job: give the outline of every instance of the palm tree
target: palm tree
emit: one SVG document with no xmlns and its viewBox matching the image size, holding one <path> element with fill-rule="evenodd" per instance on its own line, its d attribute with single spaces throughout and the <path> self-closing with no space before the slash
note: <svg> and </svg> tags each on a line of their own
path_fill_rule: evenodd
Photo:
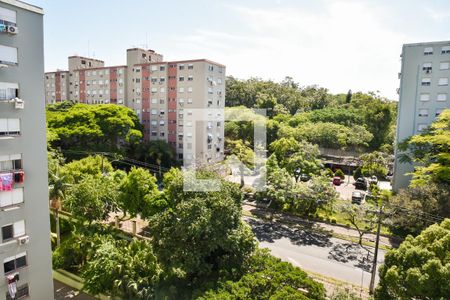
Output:
<svg viewBox="0 0 450 300">
<path fill-rule="evenodd" d="M 153 161 L 155 161 L 159 168 L 159 178 L 161 178 L 161 166 L 162 162 L 165 162 L 166 166 L 171 166 L 174 160 L 174 155 L 175 157 L 174 151 L 169 144 L 162 140 L 158 140 L 156 141 L 150 141 L 148 144 L 147 154 L 149 158 Z"/>
<path fill-rule="evenodd" d="M 63 202 L 66 196 L 66 193 L 70 185 L 66 176 L 59 173 L 59 166 L 53 171 L 49 171 L 49 192 L 50 206 L 53 211 L 55 219 L 55 224 L 57 239 L 57 246 L 60 246 L 60 233 L 59 216 L 59 212 L 61 208 Z"/>
</svg>

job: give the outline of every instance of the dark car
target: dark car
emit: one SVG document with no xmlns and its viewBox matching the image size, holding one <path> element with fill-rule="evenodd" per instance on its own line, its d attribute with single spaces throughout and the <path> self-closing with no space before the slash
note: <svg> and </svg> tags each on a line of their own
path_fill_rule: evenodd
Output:
<svg viewBox="0 0 450 300">
<path fill-rule="evenodd" d="M 361 204 L 361 202 L 362 202 L 364 198 L 364 194 L 362 192 L 358 191 L 354 191 L 352 194 L 352 203 L 357 204 Z"/>
<path fill-rule="evenodd" d="M 306 182 L 310 180 L 310 176 L 306 174 L 301 174 L 299 179 L 301 180 L 299 181 Z"/>
<path fill-rule="evenodd" d="M 339 176 L 335 176 L 332 181 L 334 185 L 339 186 L 341 185 L 341 178 Z"/>
<path fill-rule="evenodd" d="M 364 178 L 361 177 L 357 179 L 354 184 L 356 189 L 363 190 L 367 190 L 367 180 Z"/>
</svg>

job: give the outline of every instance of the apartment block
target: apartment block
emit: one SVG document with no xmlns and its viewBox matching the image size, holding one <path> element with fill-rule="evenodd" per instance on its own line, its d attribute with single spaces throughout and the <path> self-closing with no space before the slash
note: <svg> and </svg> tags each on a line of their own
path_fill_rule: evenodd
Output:
<svg viewBox="0 0 450 300">
<path fill-rule="evenodd" d="M 45 74 L 46 81 L 46 103 L 54 103 L 66 100 L 82 103 L 93 104 L 111 103 L 126 106 L 134 110 L 144 127 L 144 137 L 145 141 L 158 140 L 165 140 L 176 150 L 177 158 L 190 162 L 211 162 L 223 160 L 224 136 L 223 112 L 225 95 L 225 66 L 205 59 L 174 61 L 163 61 L 163 56 L 152 50 L 137 48 L 127 49 L 127 64 L 121 66 L 105 67 L 103 62 L 88 58 L 75 56 L 69 57 L 68 84 L 69 88 L 68 92 L 62 90 L 61 82 L 57 84 L 55 72 L 49 72 Z M 195 114 L 202 110 L 211 110 L 200 121 Z M 62 95 L 63 91 L 69 96 L 65 99 L 55 95 Z"/>
<path fill-rule="evenodd" d="M 450 107 L 450 102 L 449 98 L 450 90 L 449 82 L 450 74 L 450 41 L 440 42 L 405 44 L 403 47 L 401 56 L 402 60 L 400 77 L 399 100 L 397 126 L 396 143 L 400 143 L 409 137 L 420 133 L 428 127 L 439 115 L 443 110 Z M 396 149 L 394 169 L 393 187 L 394 191 L 407 187 L 411 178 L 408 174 L 414 170 L 414 165 L 406 163 L 400 163 L 399 158 L 400 152 Z"/>
<path fill-rule="evenodd" d="M 0 299 L 53 299 L 52 262 L 51 258 L 49 212 L 45 113 L 43 72 L 44 72 L 43 34 L 43 12 L 40 8 L 15 0 L 0 0 L 0 228 L 0 259 L 2 266 L 0 272 Z"/>
</svg>

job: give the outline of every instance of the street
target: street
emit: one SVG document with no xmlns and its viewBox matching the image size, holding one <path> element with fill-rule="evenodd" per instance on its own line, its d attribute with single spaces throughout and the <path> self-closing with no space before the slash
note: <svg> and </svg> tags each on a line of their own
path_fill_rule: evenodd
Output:
<svg viewBox="0 0 450 300">
<path fill-rule="evenodd" d="M 291 263 L 307 271 L 311 271 L 324 276 L 333 278 L 351 283 L 357 286 L 369 287 L 370 279 L 370 271 L 373 256 L 356 244 L 331 237 L 329 234 L 325 233 L 316 232 L 307 228 L 293 228 L 277 223 L 272 224 L 258 219 L 246 218 L 262 248 L 268 248 L 274 256 Z M 378 256 L 378 266 L 384 262 L 384 251 L 380 250 Z M 376 280 L 378 283 L 378 274 Z"/>
</svg>

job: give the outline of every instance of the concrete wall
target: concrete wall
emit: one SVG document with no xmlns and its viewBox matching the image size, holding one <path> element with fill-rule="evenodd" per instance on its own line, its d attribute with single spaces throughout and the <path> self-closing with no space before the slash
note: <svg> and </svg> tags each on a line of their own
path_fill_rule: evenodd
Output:
<svg viewBox="0 0 450 300">
<path fill-rule="evenodd" d="M 25 172 L 24 195 L 24 203 L 13 210 L 7 211 L 0 211 L 0 224 L 2 225 L 25 219 L 25 231 L 30 238 L 30 243 L 20 246 L 16 241 L 0 244 L 0 260 L 2 264 L 0 277 L 4 277 L 3 264 L 3 259 L 24 251 L 27 251 L 27 262 L 28 266 L 19 270 L 20 275 L 19 286 L 25 283 L 29 283 L 30 295 L 32 299 L 53 299 L 52 268 L 50 241 L 49 210 L 47 172 L 47 164 L 44 85 L 43 18 L 41 14 L 6 4 L 0 0 L 0 6 L 17 11 L 17 25 L 20 32 L 14 36 L 0 33 L 0 44 L 18 48 L 18 65 L 0 69 L 0 81 L 13 82 L 19 82 L 19 96 L 25 101 L 25 110 L 16 110 L 11 103 L 0 103 L 0 118 L 21 118 L 21 136 L 12 139 L 0 140 L 0 155 L 21 153 L 23 158 L 23 168 Z M 4 298 L 7 291 L 6 282 L 3 278 L 0 282 L 0 298 Z"/>
</svg>

